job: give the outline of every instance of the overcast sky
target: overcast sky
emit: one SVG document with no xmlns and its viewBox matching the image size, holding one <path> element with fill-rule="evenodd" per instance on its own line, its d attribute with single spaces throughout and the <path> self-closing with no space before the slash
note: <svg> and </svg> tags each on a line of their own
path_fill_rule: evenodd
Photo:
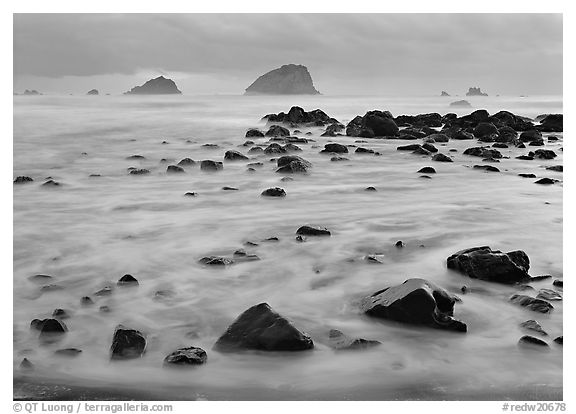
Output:
<svg viewBox="0 0 576 414">
<path fill-rule="evenodd" d="M 461 95 L 471 86 L 479 86 L 490 94 L 517 95 L 562 94 L 562 16 L 558 14 L 244 14 L 133 14 L 123 15 L 101 14 L 19 14 L 14 16 L 14 90 L 35 89 L 45 93 L 83 93 L 95 87 L 102 93 L 118 94 L 161 74 L 174 79 L 184 94 L 240 94 L 260 75 L 284 64 L 295 63 L 307 66 L 318 90 L 326 95 L 355 94 L 381 94 L 436 95 L 442 90 Z"/>
</svg>

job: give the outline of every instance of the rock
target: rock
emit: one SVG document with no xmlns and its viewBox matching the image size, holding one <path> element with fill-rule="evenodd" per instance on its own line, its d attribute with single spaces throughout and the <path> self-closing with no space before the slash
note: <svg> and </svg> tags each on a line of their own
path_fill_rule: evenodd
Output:
<svg viewBox="0 0 576 414">
<path fill-rule="evenodd" d="M 338 133 L 343 130 L 344 126 L 343 125 L 338 123 L 328 125 L 325 131 L 321 136 L 328 136 L 333 137 L 341 134 Z"/>
<path fill-rule="evenodd" d="M 196 347 L 188 347 L 184 348 L 181 348 L 169 354 L 164 360 L 164 365 L 177 365 L 181 366 L 186 365 L 200 365 L 206 363 L 207 359 L 207 354 L 203 349 Z"/>
<path fill-rule="evenodd" d="M 556 343 L 560 345 L 563 345 L 563 336 L 560 336 L 554 339 L 555 344 Z"/>
<path fill-rule="evenodd" d="M 524 131 L 520 134 L 519 139 L 522 142 L 531 142 L 537 140 L 541 140 L 542 138 L 542 134 L 539 130 L 531 129 L 533 130 Z"/>
<path fill-rule="evenodd" d="M 464 100 L 461 100 L 453 102 L 448 106 L 454 107 L 458 107 L 469 108 L 473 106 L 468 102 L 469 101 Z"/>
<path fill-rule="evenodd" d="M 470 87 L 467 93 L 466 92 L 466 96 L 487 96 L 489 95 L 481 91 L 481 89 L 476 87 Z"/>
<path fill-rule="evenodd" d="M 296 328 L 292 323 L 277 313 L 267 303 L 261 303 L 250 308 L 241 314 L 218 340 L 214 346 L 215 350 L 222 352 L 230 352 L 242 350 L 285 351 L 298 351 L 312 349 L 315 345 L 310 337 Z"/>
<path fill-rule="evenodd" d="M 195 161 L 189 158 L 185 158 L 178 162 L 179 167 L 180 166 L 188 166 L 195 165 L 196 163 Z"/>
<path fill-rule="evenodd" d="M 301 152 L 302 150 L 301 148 L 296 145 L 292 144 L 293 143 L 288 143 L 283 146 L 283 149 L 287 152 Z"/>
<path fill-rule="evenodd" d="M 129 174 L 134 175 L 143 175 L 150 174 L 150 171 L 147 169 L 134 169 L 130 170 Z"/>
<path fill-rule="evenodd" d="M 224 185 L 221 189 L 224 191 L 238 191 L 239 189 L 235 187 L 225 186 Z"/>
<path fill-rule="evenodd" d="M 497 168 L 493 166 L 489 165 L 474 165 L 473 168 L 476 169 L 481 169 L 490 172 L 499 172 L 501 171 Z"/>
<path fill-rule="evenodd" d="M 420 144 L 410 144 L 406 145 L 397 147 L 397 150 L 400 151 L 414 151 L 419 149 L 422 148 Z"/>
<path fill-rule="evenodd" d="M 375 187 L 371 186 L 368 187 L 367 186 L 364 190 L 364 191 L 375 192 L 378 190 Z"/>
<path fill-rule="evenodd" d="M 257 129 L 250 129 L 246 132 L 245 137 L 248 138 L 252 137 L 259 138 L 264 137 L 265 135 L 264 133 Z"/>
<path fill-rule="evenodd" d="M 136 330 L 127 328 L 121 325 L 118 325 L 115 330 L 111 347 L 111 359 L 132 359 L 141 357 L 145 351 L 146 345 L 146 340 L 142 333 Z"/>
<path fill-rule="evenodd" d="M 388 112 L 374 111 L 369 111 L 363 116 L 361 126 L 372 131 L 375 136 L 393 136 L 398 135 L 399 128 L 394 121 L 392 117 Z"/>
<path fill-rule="evenodd" d="M 283 154 L 287 152 L 282 146 L 277 143 L 271 143 L 269 146 L 264 149 L 264 153 L 269 154 Z"/>
<path fill-rule="evenodd" d="M 563 172 L 563 165 L 556 165 L 547 167 L 546 166 L 546 170 L 549 170 L 559 172 Z"/>
<path fill-rule="evenodd" d="M 540 289 L 536 297 L 539 299 L 541 299 L 549 301 L 557 300 L 558 301 L 562 300 L 562 295 L 554 290 L 550 289 L 549 289 L 544 288 Z"/>
<path fill-rule="evenodd" d="M 538 322 L 534 320 L 528 320 L 526 321 L 521 323 L 520 326 L 524 329 L 531 330 L 536 332 L 542 335 L 546 336 L 547 334 Z"/>
<path fill-rule="evenodd" d="M 329 330 L 329 344 L 333 349 L 340 350 L 347 350 L 366 349 L 374 346 L 381 345 L 381 342 L 374 340 L 368 340 L 360 338 L 354 339 L 349 337 L 342 332 L 335 329 Z"/>
<path fill-rule="evenodd" d="M 293 106 L 288 113 L 281 112 L 277 114 L 268 114 L 261 119 L 270 122 L 278 122 L 287 124 L 291 126 L 296 126 L 301 125 L 313 127 L 324 126 L 322 125 L 330 124 L 330 130 L 335 132 L 343 128 L 334 118 L 329 117 L 326 113 L 319 109 L 307 112 L 302 108 L 297 106 Z"/>
<path fill-rule="evenodd" d="M 563 114 L 550 114 L 540 121 L 540 124 L 537 129 L 544 132 L 563 132 Z"/>
<path fill-rule="evenodd" d="M 519 346 L 535 346 L 548 347 L 548 344 L 544 341 L 538 338 L 532 336 L 526 335 L 522 336 L 518 342 Z"/>
<path fill-rule="evenodd" d="M 557 279 L 556 278 L 553 282 L 553 285 L 559 287 L 563 288 L 563 280 Z"/>
<path fill-rule="evenodd" d="M 86 95 L 99 95 L 99 91 L 96 89 L 92 89 L 86 93 L 88 94 Z"/>
<path fill-rule="evenodd" d="M 531 156 L 527 155 L 523 155 L 521 156 L 517 156 L 516 159 L 525 160 L 531 160 L 535 159 Z"/>
<path fill-rule="evenodd" d="M 80 301 L 82 306 L 89 306 L 94 304 L 93 300 L 88 296 L 83 296 Z"/>
<path fill-rule="evenodd" d="M 477 138 L 481 138 L 487 136 L 493 135 L 494 134 L 498 134 L 498 130 L 494 124 L 486 122 L 482 122 L 478 124 L 474 130 L 473 135 Z"/>
<path fill-rule="evenodd" d="M 180 94 L 182 93 L 177 87 L 174 81 L 161 76 L 154 79 L 152 79 L 144 83 L 143 85 L 134 87 L 130 91 L 123 93 L 126 95 L 147 95 L 170 94 Z"/>
<path fill-rule="evenodd" d="M 553 184 L 558 181 L 557 180 L 549 178 L 542 178 L 534 182 L 537 184 L 545 185 L 549 185 Z"/>
<path fill-rule="evenodd" d="M 22 95 L 29 96 L 42 95 L 44 95 L 36 90 L 30 90 L 26 89 L 23 93 Z"/>
<path fill-rule="evenodd" d="M 262 94 L 279 95 L 316 95 L 320 94 L 314 87 L 312 79 L 306 67 L 302 65 L 289 64 L 273 70 L 261 76 L 245 90 L 245 95 L 258 95 Z"/>
<path fill-rule="evenodd" d="M 271 197 L 283 197 L 287 196 L 285 190 L 279 187 L 275 187 L 273 188 L 269 188 L 265 190 L 261 193 L 262 196 Z"/>
<path fill-rule="evenodd" d="M 515 294 L 509 299 L 513 303 L 525 307 L 533 311 L 543 313 L 549 313 L 553 308 L 552 304 L 544 300 L 531 297 L 526 295 Z"/>
<path fill-rule="evenodd" d="M 539 149 L 537 150 L 528 154 L 534 157 L 534 158 L 545 159 L 549 160 L 550 159 L 554 159 L 557 155 L 554 151 L 550 150 L 543 149 Z"/>
<path fill-rule="evenodd" d="M 445 97 L 450 96 L 446 91 L 442 91 L 440 96 Z"/>
<path fill-rule="evenodd" d="M 536 175 L 531 173 L 519 173 L 518 176 L 525 178 L 536 178 Z"/>
<path fill-rule="evenodd" d="M 290 135 L 290 134 L 289 130 L 279 125 L 272 125 L 269 129 L 265 134 L 266 137 L 285 137 Z"/>
<path fill-rule="evenodd" d="M 31 361 L 24 357 L 19 366 L 20 369 L 26 371 L 32 370 L 34 369 L 34 365 Z"/>
<path fill-rule="evenodd" d="M 440 153 L 436 153 L 432 158 L 432 161 L 443 162 L 453 162 L 453 160 L 449 157 L 444 154 Z"/>
<path fill-rule="evenodd" d="M 316 227 L 305 225 L 297 229 L 296 233 L 297 235 L 308 236 L 331 236 L 331 232 L 325 228 L 320 227 Z"/>
<path fill-rule="evenodd" d="M 435 134 L 428 135 L 426 138 L 426 140 L 432 140 L 428 142 L 444 143 L 449 142 L 449 138 L 446 134 L 440 133 L 433 133 Z"/>
<path fill-rule="evenodd" d="M 291 155 L 279 157 L 277 161 L 277 165 L 278 169 L 275 171 L 278 173 L 305 173 L 313 166 L 310 162 L 298 156 Z"/>
<path fill-rule="evenodd" d="M 497 250 L 493 250 L 487 246 L 483 246 L 462 250 L 448 257 L 447 262 L 447 267 L 464 274 L 472 278 L 501 283 L 510 284 L 528 280 L 531 278 L 528 274 L 529 266 L 529 257 L 522 251 L 515 251 L 507 253 L 503 253 Z"/>
<path fill-rule="evenodd" d="M 355 151 L 355 153 L 362 154 L 377 154 L 374 150 L 361 147 L 357 147 Z"/>
<path fill-rule="evenodd" d="M 83 351 L 77 348 L 66 348 L 64 349 L 59 349 L 54 352 L 55 356 L 71 357 L 75 357 L 79 356 L 82 352 Z"/>
<path fill-rule="evenodd" d="M 44 283 L 53 279 L 53 277 L 49 275 L 40 274 L 36 274 L 38 275 L 35 275 L 28 277 L 28 280 L 35 283 Z"/>
<path fill-rule="evenodd" d="M 225 152 L 224 159 L 228 161 L 239 161 L 248 160 L 249 158 L 238 151 L 233 150 L 229 150 Z"/>
<path fill-rule="evenodd" d="M 65 324 L 61 321 L 53 318 L 43 319 L 44 320 L 36 319 L 32 320 L 30 326 L 32 328 L 40 331 L 40 337 L 55 336 L 63 334 L 67 332 L 68 330 Z"/>
<path fill-rule="evenodd" d="M 439 151 L 438 150 L 435 146 L 430 143 L 424 143 L 422 146 L 422 148 L 431 153 L 435 153 Z"/>
<path fill-rule="evenodd" d="M 169 173 L 184 173 L 185 171 L 182 167 L 174 165 L 169 165 L 167 168 L 166 172 Z"/>
<path fill-rule="evenodd" d="M 61 184 L 60 183 L 55 181 L 51 179 L 48 180 L 42 184 L 42 186 L 47 187 L 54 187 L 61 186 Z"/>
<path fill-rule="evenodd" d="M 211 160 L 205 160 L 201 161 L 200 169 L 204 171 L 215 171 L 222 170 L 223 168 L 223 164 L 224 163 Z"/>
<path fill-rule="evenodd" d="M 432 167 L 424 167 L 417 171 L 418 173 L 427 174 L 435 174 L 436 172 L 436 170 Z"/>
<path fill-rule="evenodd" d="M 462 153 L 465 155 L 475 156 L 479 157 L 488 158 L 493 158 L 497 159 L 502 158 L 502 155 L 498 150 L 485 147 L 470 147 L 472 148 L 468 148 Z"/>
<path fill-rule="evenodd" d="M 325 153 L 348 153 L 348 148 L 344 145 L 336 143 L 327 143 L 329 144 L 325 144 L 324 149 L 320 152 Z"/>
<path fill-rule="evenodd" d="M 96 296 L 108 296 L 112 294 L 112 288 L 108 286 L 107 286 L 93 294 Z"/>
<path fill-rule="evenodd" d="M 131 275 L 129 274 L 125 274 L 118 280 L 117 285 L 120 286 L 135 286 L 139 285 L 139 283 L 137 279 Z"/>
<path fill-rule="evenodd" d="M 401 241 L 400 240 L 396 242 L 395 245 L 396 248 L 402 248 L 406 245 Z"/>
<path fill-rule="evenodd" d="M 505 126 L 498 129 L 498 133 L 495 139 L 495 141 L 503 143 L 510 143 L 512 144 L 517 143 L 518 134 L 515 130 L 508 126 Z"/>
<path fill-rule="evenodd" d="M 224 266 L 233 264 L 234 262 L 233 260 L 228 258 L 216 256 L 207 256 L 202 258 L 198 261 L 202 264 L 212 266 Z"/>
<path fill-rule="evenodd" d="M 508 148 L 510 147 L 506 144 L 501 142 L 497 142 L 492 145 L 493 148 Z"/>
<path fill-rule="evenodd" d="M 22 184 L 30 182 L 33 182 L 33 180 L 31 177 L 23 176 L 19 176 L 12 182 L 15 184 Z"/>
<path fill-rule="evenodd" d="M 331 157 L 330 161 L 334 162 L 343 161 L 349 161 L 349 159 L 345 157 L 335 156 L 336 157 Z"/>
<path fill-rule="evenodd" d="M 63 310 L 65 309 L 58 308 L 54 310 L 52 314 L 53 317 L 59 319 L 66 319 L 70 317 L 70 316 L 67 311 Z"/>
<path fill-rule="evenodd" d="M 466 332 L 466 324 L 453 318 L 455 298 L 446 291 L 426 280 L 414 278 L 406 280 L 404 283 L 381 290 L 364 299 L 361 304 L 362 311 L 368 315 L 375 317 L 413 324 L 430 326 L 435 328 Z"/>
<path fill-rule="evenodd" d="M 437 127 L 441 127 L 443 123 L 442 120 L 442 116 L 438 113 L 425 113 L 427 114 L 409 115 L 401 115 L 393 119 L 398 126 L 410 126 L 418 128 L 424 127 L 426 128 Z"/>
</svg>

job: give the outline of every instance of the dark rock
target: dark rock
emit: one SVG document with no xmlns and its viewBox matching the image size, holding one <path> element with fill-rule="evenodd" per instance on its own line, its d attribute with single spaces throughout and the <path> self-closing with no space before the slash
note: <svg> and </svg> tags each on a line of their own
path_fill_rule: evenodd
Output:
<svg viewBox="0 0 576 414">
<path fill-rule="evenodd" d="M 542 178 L 534 182 L 537 184 L 545 185 L 549 185 L 553 184 L 558 181 L 550 178 Z"/>
<path fill-rule="evenodd" d="M 563 345 L 563 336 L 560 336 L 554 339 L 555 344 L 556 343 L 560 345 Z"/>
<path fill-rule="evenodd" d="M 143 175 L 150 174 L 150 171 L 147 169 L 134 169 L 130 170 L 129 174 L 134 175 Z"/>
<path fill-rule="evenodd" d="M 283 149 L 287 152 L 301 152 L 302 150 L 301 148 L 296 145 L 292 144 L 293 143 L 288 143 L 283 146 Z"/>
<path fill-rule="evenodd" d="M 99 91 L 96 89 L 92 89 L 86 93 L 88 94 L 86 95 L 99 95 Z"/>
<path fill-rule="evenodd" d="M 435 174 L 436 172 L 436 170 L 432 167 L 424 167 L 419 170 L 418 169 L 418 173 L 427 174 Z"/>
<path fill-rule="evenodd" d="M 525 160 L 533 160 L 534 158 L 532 156 L 528 155 L 524 155 L 516 157 L 516 159 Z"/>
<path fill-rule="evenodd" d="M 325 228 L 319 227 L 314 227 L 306 225 L 304 225 L 297 229 L 296 233 L 297 235 L 308 236 L 330 236 L 331 232 Z"/>
<path fill-rule="evenodd" d="M 540 121 L 540 124 L 537 129 L 544 132 L 563 132 L 563 114 L 550 114 Z"/>
<path fill-rule="evenodd" d="M 497 150 L 484 147 L 474 147 L 466 149 L 463 153 L 465 155 L 475 156 L 479 157 L 488 158 L 493 158 L 497 159 L 502 158 L 502 154 Z"/>
<path fill-rule="evenodd" d="M 470 140 L 474 139 L 474 135 L 471 133 L 461 130 L 458 131 L 458 132 L 453 135 L 452 134 L 452 139 L 459 140 Z"/>
<path fill-rule="evenodd" d="M 287 152 L 286 149 L 281 146 L 277 143 L 271 143 L 269 146 L 264 149 L 264 153 L 269 154 L 282 154 Z"/>
<path fill-rule="evenodd" d="M 413 151 L 422 148 L 420 144 L 410 144 L 406 145 L 397 147 L 397 150 L 400 151 Z"/>
<path fill-rule="evenodd" d="M 563 165 L 556 165 L 547 167 L 546 166 L 546 170 L 549 170 L 559 172 L 563 172 Z"/>
<path fill-rule="evenodd" d="M 432 157 L 432 161 L 445 162 L 453 162 L 453 160 L 449 157 L 444 154 L 440 153 L 437 153 Z"/>
<path fill-rule="evenodd" d="M 378 190 L 375 187 L 371 186 L 368 187 L 367 186 L 364 190 L 364 191 L 375 192 Z"/>
<path fill-rule="evenodd" d="M 521 328 L 533 331 L 545 336 L 548 334 L 543 330 L 542 326 L 536 321 L 534 320 L 528 320 L 526 321 L 521 323 L 520 326 Z"/>
<path fill-rule="evenodd" d="M 498 142 L 505 143 L 509 143 L 513 144 L 517 142 L 518 134 L 516 131 L 509 126 L 503 126 L 498 129 L 498 133 L 496 138 L 494 139 Z"/>
<path fill-rule="evenodd" d="M 95 296 L 108 296 L 112 294 L 112 288 L 108 286 L 105 287 L 94 293 Z"/>
<path fill-rule="evenodd" d="M 64 349 L 59 349 L 54 352 L 54 354 L 58 356 L 69 357 L 75 357 L 79 356 L 82 352 L 83 351 L 77 348 L 66 348 Z"/>
<path fill-rule="evenodd" d="M 468 102 L 469 101 L 464 100 L 461 100 L 453 102 L 448 106 L 455 107 L 460 107 L 469 108 L 473 106 Z"/>
<path fill-rule="evenodd" d="M 476 169 L 480 169 L 491 172 L 499 172 L 501 171 L 497 168 L 493 166 L 489 165 L 474 165 L 473 168 Z"/>
<path fill-rule="evenodd" d="M 399 248 L 403 248 L 405 245 L 402 241 L 398 241 L 395 243 L 395 247 Z"/>
<path fill-rule="evenodd" d="M 501 142 L 497 142 L 492 145 L 493 148 L 507 148 L 510 147 L 506 144 Z"/>
<path fill-rule="evenodd" d="M 327 153 L 348 153 L 348 148 L 344 145 L 336 143 L 327 143 L 329 144 L 325 144 L 324 149 L 320 152 Z"/>
<path fill-rule="evenodd" d="M 37 319 L 32 320 L 30 326 L 32 328 L 40 331 L 40 336 L 43 337 L 55 335 L 54 336 L 65 334 L 68 330 L 65 324 L 61 321 L 57 319 L 51 318 L 41 320 Z"/>
<path fill-rule="evenodd" d="M 524 178 L 536 178 L 536 175 L 531 173 L 521 173 L 517 175 Z"/>
<path fill-rule="evenodd" d="M 174 165 L 169 165 L 167 168 L 166 172 L 169 173 L 184 173 L 185 171 L 182 167 Z"/>
<path fill-rule="evenodd" d="M 258 138 L 266 136 L 265 135 L 264 133 L 257 129 L 251 129 L 247 131 L 245 137 L 249 138 L 250 137 L 254 137 Z"/>
<path fill-rule="evenodd" d="M 349 161 L 349 159 L 345 157 L 335 156 L 336 157 L 331 157 L 330 161 L 334 162 L 343 161 Z"/>
<path fill-rule="evenodd" d="M 228 152 L 227 150 L 224 156 L 224 159 L 228 161 L 239 161 L 248 160 L 249 158 L 241 153 L 237 151 L 233 150 L 229 150 Z"/>
<path fill-rule="evenodd" d="M 275 171 L 278 173 L 305 173 L 313 166 L 310 162 L 300 157 L 293 155 L 279 157 L 277 161 L 277 165 L 278 169 Z"/>
<path fill-rule="evenodd" d="M 526 295 L 514 294 L 510 299 L 511 302 L 534 311 L 542 313 L 549 313 L 554 307 L 548 302 L 544 300 L 531 297 Z"/>
<path fill-rule="evenodd" d="M 531 155 L 535 158 L 544 159 L 550 160 L 548 159 L 553 159 L 557 156 L 555 152 L 551 150 L 541 149 L 539 149 L 528 154 Z"/>
<path fill-rule="evenodd" d="M 446 91 L 442 91 L 440 96 L 445 97 L 450 96 Z"/>
<path fill-rule="evenodd" d="M 427 142 L 429 142 L 444 143 L 449 142 L 449 138 L 446 134 L 440 133 L 433 133 L 435 134 L 428 135 L 426 138 Z"/>
<path fill-rule="evenodd" d="M 398 127 L 389 113 L 378 111 L 370 111 L 365 114 L 362 120 L 362 126 L 372 131 L 375 136 L 393 136 L 398 135 L 399 128 Z"/>
<path fill-rule="evenodd" d="M 543 288 L 544 289 L 540 289 L 536 297 L 539 299 L 550 301 L 558 300 L 558 301 L 562 300 L 562 295 L 554 290 L 553 289 L 549 289 Z"/>
<path fill-rule="evenodd" d="M 478 124 L 474 130 L 473 135 L 477 138 L 479 138 L 487 136 L 494 134 L 498 134 L 498 130 L 496 126 L 494 124 L 486 122 L 482 122 Z"/>
<path fill-rule="evenodd" d="M 33 182 L 33 179 L 29 177 L 25 176 L 19 176 L 12 182 L 15 184 L 21 184 L 31 182 Z"/>
<path fill-rule="evenodd" d="M 195 161 L 190 158 L 185 158 L 178 162 L 179 167 L 180 166 L 188 166 L 195 165 L 196 163 Z"/>
<path fill-rule="evenodd" d="M 202 258 L 198 261 L 202 264 L 212 266 L 223 266 L 230 265 L 234 263 L 233 260 L 228 258 L 216 256 L 207 256 Z"/>
<path fill-rule="evenodd" d="M 169 365 L 200 365 L 206 363 L 207 359 L 207 354 L 203 349 L 196 347 L 188 347 L 184 348 L 181 348 L 169 354 L 164 360 L 164 364 Z"/>
<path fill-rule="evenodd" d="M 49 179 L 49 180 L 43 183 L 42 186 L 49 187 L 54 187 L 61 186 L 61 184 L 60 183 L 55 181 L 51 179 Z"/>
<path fill-rule="evenodd" d="M 478 87 L 470 87 L 467 93 L 466 92 L 466 96 L 488 96 L 488 94 L 481 91 L 482 90 Z"/>
<path fill-rule="evenodd" d="M 493 250 L 487 246 L 466 249 L 458 252 L 447 258 L 447 267 L 465 274 L 471 278 L 509 284 L 520 282 L 531 278 L 528 274 L 529 266 L 529 257 L 522 251 L 515 251 L 507 253 L 503 253 L 497 250 Z"/>
<path fill-rule="evenodd" d="M 27 358 L 23 358 L 19 366 L 20 369 L 26 371 L 33 370 L 34 368 L 34 364 Z"/>
<path fill-rule="evenodd" d="M 355 151 L 355 153 L 364 154 L 375 154 L 375 152 L 374 150 L 361 147 L 357 147 Z"/>
<path fill-rule="evenodd" d="M 381 342 L 374 340 L 368 340 L 360 338 L 354 339 L 350 338 L 342 332 L 333 328 L 329 333 L 329 346 L 337 350 L 349 350 L 366 349 L 374 346 L 381 345 Z"/>
<path fill-rule="evenodd" d="M 140 358 L 145 351 L 146 345 L 146 340 L 142 333 L 136 330 L 127 328 L 121 325 L 118 325 L 115 330 L 111 347 L 111 359 L 127 359 Z"/>
<path fill-rule="evenodd" d="M 437 113 L 426 113 L 428 114 L 408 115 L 402 115 L 394 118 L 394 120 L 398 126 L 404 126 L 409 125 L 415 127 L 441 127 L 443 123 L 441 115 Z"/>
<path fill-rule="evenodd" d="M 524 346 L 535 346 L 548 347 L 548 344 L 544 341 L 538 338 L 532 336 L 526 335 L 521 337 L 518 343 L 519 345 Z"/>
<path fill-rule="evenodd" d="M 221 190 L 226 191 L 238 191 L 239 189 L 235 187 L 225 186 L 221 188 L 223 189 Z"/>
<path fill-rule="evenodd" d="M 269 188 L 265 190 L 261 193 L 262 196 L 271 197 L 283 197 L 287 196 L 285 190 L 279 187 L 275 187 L 273 188 Z"/>
<path fill-rule="evenodd" d="M 135 286 L 139 285 L 139 283 L 137 279 L 131 275 L 129 274 L 125 274 L 118 280 L 117 285 L 120 286 Z"/>
<path fill-rule="evenodd" d="M 53 317 L 59 319 L 66 319 L 70 317 L 70 316 L 67 311 L 63 310 L 65 309 L 58 308 L 54 310 L 52 314 Z"/>
<path fill-rule="evenodd" d="M 300 331 L 290 322 L 277 313 L 266 303 L 261 303 L 250 308 L 241 314 L 218 340 L 214 346 L 215 350 L 222 352 L 231 352 L 241 350 L 288 351 L 298 351 L 312 349 L 314 345 L 312 339 L 307 335 Z"/>
<path fill-rule="evenodd" d="M 423 279 L 407 279 L 403 284 L 383 289 L 364 299 L 361 304 L 362 311 L 371 316 L 412 324 L 424 325 L 436 328 L 465 332 L 467 328 L 465 324 L 453 318 L 455 298 L 443 289 Z"/>
<path fill-rule="evenodd" d="M 265 134 L 266 137 L 282 137 L 289 136 L 290 134 L 289 130 L 279 125 L 272 125 L 269 129 Z"/>
<path fill-rule="evenodd" d="M 222 170 L 223 168 L 223 164 L 224 163 L 211 160 L 202 160 L 200 166 L 201 170 L 206 171 L 215 171 Z"/>
<path fill-rule="evenodd" d="M 519 139 L 522 142 L 531 142 L 537 140 L 541 140 L 542 138 L 542 134 L 539 130 L 531 129 L 533 130 L 524 131 L 520 134 Z"/>
<path fill-rule="evenodd" d="M 142 95 L 146 95 L 169 94 L 180 94 L 182 93 L 177 87 L 174 81 L 160 76 L 160 77 L 147 81 L 143 85 L 134 87 L 129 91 L 124 93 L 125 95 L 136 94 Z"/>
<path fill-rule="evenodd" d="M 261 94 L 282 95 L 316 95 L 320 94 L 314 87 L 312 79 L 306 67 L 302 65 L 286 64 L 261 76 L 248 87 L 245 91 L 245 95 L 257 95 Z"/>
<path fill-rule="evenodd" d="M 429 152 L 434 153 L 438 152 L 438 150 L 435 146 L 430 143 L 424 143 L 422 146 L 422 148 Z"/>
<path fill-rule="evenodd" d="M 563 280 L 557 279 L 556 278 L 553 282 L 553 285 L 559 287 L 563 288 Z"/>
<path fill-rule="evenodd" d="M 29 280 L 35 283 L 44 283 L 53 279 L 53 277 L 49 275 L 40 274 L 36 274 L 38 275 L 35 275 L 28 277 Z"/>
<path fill-rule="evenodd" d="M 93 300 L 88 296 L 85 296 L 81 298 L 81 305 L 85 306 L 89 306 L 94 304 Z"/>
</svg>

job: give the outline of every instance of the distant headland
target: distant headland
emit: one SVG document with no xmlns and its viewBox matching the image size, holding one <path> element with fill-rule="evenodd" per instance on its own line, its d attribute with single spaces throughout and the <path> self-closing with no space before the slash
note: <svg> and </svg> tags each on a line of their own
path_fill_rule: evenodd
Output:
<svg viewBox="0 0 576 414">
<path fill-rule="evenodd" d="M 144 83 L 143 85 L 134 87 L 131 90 L 124 93 L 126 95 L 151 95 L 174 94 L 183 94 L 177 87 L 174 81 L 163 76 L 159 76 Z"/>
</svg>

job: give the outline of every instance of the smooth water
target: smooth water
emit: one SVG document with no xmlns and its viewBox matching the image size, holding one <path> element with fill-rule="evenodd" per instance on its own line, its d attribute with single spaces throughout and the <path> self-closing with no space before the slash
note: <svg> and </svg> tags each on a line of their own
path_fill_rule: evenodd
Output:
<svg viewBox="0 0 576 414">
<path fill-rule="evenodd" d="M 501 149 L 500 173 L 488 173 L 470 168 L 482 159 L 461 155 L 465 148 L 479 145 L 474 141 L 455 141 L 436 145 L 456 162 L 443 164 L 395 148 L 415 141 L 373 140 L 358 145 L 382 152 L 381 156 L 346 154 L 350 161 L 334 162 L 318 151 L 329 141 L 353 145 L 355 137 L 320 138 L 323 128 L 299 128 L 304 133 L 311 130 L 315 143 L 298 145 L 305 150 L 300 155 L 314 163 L 312 173 L 282 183 L 269 154 L 253 156 L 251 162 L 262 161 L 264 166 L 248 173 L 245 162 L 226 162 L 223 171 L 205 174 L 196 164 L 181 175 L 167 175 L 165 159 L 174 164 L 183 158 L 221 160 L 227 149 L 249 150 L 241 145 L 248 127 L 266 127 L 259 122 L 262 116 L 298 105 L 307 110 L 319 108 L 344 123 L 372 109 L 390 110 L 394 115 L 455 111 L 447 103 L 460 98 L 178 96 L 174 97 L 14 97 L 14 176 L 33 176 L 34 183 L 14 186 L 14 376 L 22 375 L 18 365 L 25 355 L 37 368 L 26 377 L 93 386 L 156 390 L 170 399 L 229 398 L 354 399 L 439 398 L 486 394 L 494 390 L 562 388 L 562 350 L 551 340 L 562 333 L 562 302 L 554 302 L 554 312 L 545 316 L 508 303 L 516 288 L 469 279 L 446 269 L 446 257 L 459 250 L 481 244 L 505 251 L 522 249 L 531 257 L 531 275 L 549 274 L 562 278 L 562 183 L 543 187 L 516 175 L 524 172 L 562 180 L 562 173 L 544 170 L 546 166 L 562 164 L 562 140 L 545 144 L 559 155 L 555 160 L 520 161 L 514 158 L 533 149 Z M 461 334 L 374 320 L 363 316 L 358 309 L 359 298 L 411 277 L 424 277 L 459 295 L 463 301 L 455 306 L 455 317 L 468 323 L 468 333 Z M 242 311 L 264 301 L 313 337 L 316 347 L 311 352 L 223 354 L 210 350 L 216 340 Z M 468 98 L 476 108 L 511 111 L 523 116 L 562 112 L 561 97 L 483 98 Z M 109 352 L 114 327 L 121 323 L 147 334 L 148 347 L 143 359 L 111 363 Z M 70 330 L 58 344 L 41 344 L 29 325 L 32 319 L 49 317 L 56 307 L 69 310 L 73 317 L 64 321 Z M 182 371 L 162 368 L 164 356 L 182 346 L 200 346 L 208 352 L 208 364 L 195 369 Z M 328 330 L 338 328 L 350 336 L 379 340 L 383 345 L 365 351 L 337 352 L 327 346 Z M 517 325 L 528 319 L 537 319 L 548 333 L 549 352 L 520 349 L 516 342 L 525 333 Z M 229 255 L 241 247 L 262 259 L 217 269 L 203 267 L 197 260 L 206 255 Z M 294 239 L 296 229 L 303 224 L 318 224 L 332 230 L 332 237 L 300 243 Z M 140 280 L 139 288 L 117 289 L 108 297 L 93 296 L 96 291 L 115 282 L 128 272 Z M 52 275 L 59 289 L 44 290 L 27 278 L 38 273 Z M 285 199 L 260 198 L 261 191 L 278 185 L 288 192 Z M 76 358 L 54 357 L 54 350 L 73 346 L 84 351 Z M 423 166 L 433 166 L 439 172 L 428 181 L 415 172 Z M 131 176 L 126 172 L 131 166 L 151 169 L 150 176 Z M 383 264 L 370 264 L 360 259 L 366 254 L 380 254 Z M 48 175 L 63 185 L 57 189 L 40 186 Z M 89 295 L 97 302 L 93 307 L 80 306 L 80 297 Z M 551 279 L 532 284 L 533 288 L 551 287 Z M 142 161 L 125 159 L 134 153 L 147 157 Z M 109 314 L 97 311 L 102 304 L 111 307 Z M 464 295 L 459 292 L 464 284 L 474 292 Z M 393 245 L 400 239 L 407 245 L 401 250 Z M 221 191 L 222 186 L 238 187 L 239 191 Z M 366 186 L 376 186 L 377 192 L 364 192 Z M 198 197 L 184 197 L 189 190 L 198 193 Z M 243 245 L 248 240 L 259 244 L 253 248 Z M 201 146 L 206 143 L 218 144 L 218 148 Z M 263 241 L 275 235 L 279 242 Z"/>
</svg>

